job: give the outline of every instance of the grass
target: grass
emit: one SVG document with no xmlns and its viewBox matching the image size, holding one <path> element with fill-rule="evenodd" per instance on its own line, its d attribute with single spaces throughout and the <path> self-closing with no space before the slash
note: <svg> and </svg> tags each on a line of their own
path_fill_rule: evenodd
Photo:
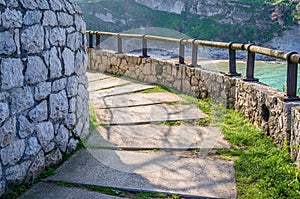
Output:
<svg viewBox="0 0 300 199">
<path fill-rule="evenodd" d="M 248 121 L 239 113 L 233 110 L 226 110 L 224 122 L 220 125 L 225 136 L 225 137 L 233 146 L 231 150 L 218 151 L 218 154 L 229 157 L 235 160 L 236 178 L 238 193 L 239 198 L 254 198 L 258 199 L 269 198 L 300 198 L 300 191 L 299 172 L 294 163 L 290 161 L 290 156 L 287 147 L 283 149 L 275 146 L 272 140 L 266 136 L 262 130 L 256 127 Z"/>
</svg>

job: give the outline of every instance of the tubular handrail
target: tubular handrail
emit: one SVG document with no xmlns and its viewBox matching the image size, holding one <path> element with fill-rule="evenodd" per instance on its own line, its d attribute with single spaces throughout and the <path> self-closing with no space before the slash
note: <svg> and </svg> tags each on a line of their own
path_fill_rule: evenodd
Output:
<svg viewBox="0 0 300 199">
<path fill-rule="evenodd" d="M 97 31 L 90 31 L 86 31 L 86 33 L 89 37 L 89 48 L 94 48 L 94 41 L 93 36 L 96 35 L 96 49 L 100 49 L 100 36 L 108 36 L 117 38 L 117 45 L 118 53 L 122 53 L 122 38 L 127 38 L 142 39 L 142 57 L 149 57 L 147 54 L 147 40 L 159 41 L 162 42 L 175 43 L 179 45 L 179 63 L 184 65 L 184 51 L 185 45 L 193 45 L 192 62 L 192 66 L 197 66 L 197 54 L 198 46 L 204 46 L 217 48 L 228 49 L 229 51 L 229 73 L 226 75 L 233 76 L 240 76 L 240 74 L 236 73 L 236 51 L 239 50 L 243 51 L 247 51 L 247 74 L 244 80 L 247 81 L 259 81 L 254 76 L 255 54 L 259 54 L 283 60 L 287 61 L 288 71 L 292 71 L 287 75 L 287 101 L 291 101 L 300 99 L 296 96 L 297 82 L 297 74 L 292 73 L 297 73 L 298 65 L 300 62 L 300 55 L 295 52 L 285 52 L 254 45 L 252 44 L 231 43 L 223 42 L 201 40 L 191 39 L 179 39 L 157 36 L 137 34 L 128 34 L 107 32 Z"/>
</svg>

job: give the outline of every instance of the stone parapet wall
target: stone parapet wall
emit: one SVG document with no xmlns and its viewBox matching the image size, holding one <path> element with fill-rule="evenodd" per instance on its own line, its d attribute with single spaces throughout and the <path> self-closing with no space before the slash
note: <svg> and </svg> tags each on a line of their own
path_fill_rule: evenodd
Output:
<svg viewBox="0 0 300 199">
<path fill-rule="evenodd" d="M 87 80 L 85 74 L 87 62 L 85 47 L 85 24 L 81 13 L 77 6 L 68 0 L 0 0 L 0 158 L 0 197 L 9 187 L 33 180 L 45 167 L 58 164 L 62 160 L 63 154 L 68 154 L 75 149 L 80 138 L 86 136 L 89 126 Z"/>
<path fill-rule="evenodd" d="M 121 54 L 117 54 L 111 51 L 88 49 L 89 61 L 87 69 L 123 75 L 138 79 L 146 82 L 160 84 L 177 90 L 183 93 L 189 94 L 195 97 L 206 98 L 211 98 L 217 103 L 222 103 L 229 108 L 234 108 L 240 112 L 248 119 L 257 126 L 261 126 L 274 141 L 277 144 L 282 146 L 287 143 L 295 144 L 299 144 L 299 138 L 300 134 L 298 134 L 300 123 L 297 119 L 299 126 L 295 126 L 293 121 L 296 119 L 292 110 L 299 110 L 292 107 L 300 107 L 300 103 L 283 102 L 284 94 L 268 86 L 259 83 L 247 82 L 240 78 L 229 77 L 219 72 L 212 71 L 199 67 L 195 68 L 184 65 L 177 65 L 170 61 L 162 60 L 158 60 L 150 58 L 141 58 L 137 55 Z M 297 156 L 299 149 L 293 149 L 291 154 L 294 159 Z"/>
</svg>

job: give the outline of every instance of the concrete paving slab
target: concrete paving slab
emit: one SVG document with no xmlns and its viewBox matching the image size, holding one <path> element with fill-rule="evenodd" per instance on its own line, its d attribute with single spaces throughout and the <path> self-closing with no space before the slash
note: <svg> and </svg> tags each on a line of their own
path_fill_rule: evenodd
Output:
<svg viewBox="0 0 300 199">
<path fill-rule="evenodd" d="M 94 81 L 89 83 L 88 91 L 91 92 L 103 89 L 114 87 L 120 86 L 122 85 L 131 83 L 132 82 L 124 79 L 112 77 L 107 79 Z"/>
<path fill-rule="evenodd" d="M 93 198 L 102 199 L 121 199 L 120 197 L 105 195 L 97 192 L 93 192 L 82 189 L 76 188 L 70 188 L 58 186 L 53 184 L 40 182 L 34 186 L 24 194 L 17 199 L 89 199 Z"/>
<path fill-rule="evenodd" d="M 155 104 L 166 103 L 170 103 L 183 101 L 183 99 L 177 95 L 172 93 L 165 92 L 161 92 L 159 93 L 134 93 L 122 95 L 114 96 L 103 98 L 97 99 L 99 98 L 90 98 L 90 103 L 93 107 L 97 109 L 102 108 L 113 108 L 126 107 L 139 106 Z"/>
<path fill-rule="evenodd" d="M 99 99 L 104 98 L 102 97 L 107 97 L 117 95 L 125 94 L 142 91 L 148 89 L 154 88 L 155 86 L 144 84 L 132 83 L 134 84 L 127 85 L 125 86 L 108 89 L 92 92 L 90 94 L 90 98 Z"/>
<path fill-rule="evenodd" d="M 145 125 L 134 125 L 128 126 L 124 125 L 118 126 L 97 127 L 95 131 L 91 133 L 85 142 L 86 147 L 112 147 L 121 148 L 144 149 L 153 149 L 157 148 L 164 149 L 184 149 L 199 148 L 203 149 L 230 148 L 230 144 L 223 139 L 223 135 L 218 127 L 206 127 L 182 125 L 178 126 L 154 125 L 149 124 Z"/>
<path fill-rule="evenodd" d="M 112 77 L 113 76 L 97 72 L 92 72 L 90 71 L 86 73 L 89 82 L 97 80 L 104 79 Z"/>
<path fill-rule="evenodd" d="M 212 160 L 197 158 L 185 158 L 169 155 L 160 155 L 156 154 L 106 150 L 90 150 L 82 149 L 73 156 L 59 168 L 57 170 L 57 174 L 48 178 L 48 180 L 60 181 L 113 187 L 134 190 L 163 192 L 216 198 L 236 198 L 236 193 L 233 162 L 221 160 Z"/>
<path fill-rule="evenodd" d="M 101 109 L 96 109 L 95 113 L 97 117 L 97 124 L 113 124 L 111 125 L 119 124 L 137 124 L 141 123 L 162 122 L 167 121 L 188 120 L 199 119 L 209 117 L 201 111 L 199 109 L 196 105 L 192 104 L 186 105 L 178 105 L 156 104 L 158 105 L 153 105 L 134 107 L 123 108 Z"/>
</svg>

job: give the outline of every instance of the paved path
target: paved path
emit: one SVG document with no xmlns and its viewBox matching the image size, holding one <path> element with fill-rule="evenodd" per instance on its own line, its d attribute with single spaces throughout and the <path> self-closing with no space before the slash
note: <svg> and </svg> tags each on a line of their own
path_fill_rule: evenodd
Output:
<svg viewBox="0 0 300 199">
<path fill-rule="evenodd" d="M 175 94 L 167 92 L 146 93 L 141 91 L 154 88 L 154 86 L 131 80 L 98 73 L 88 73 L 90 84 L 90 106 L 93 107 L 97 122 L 97 127 L 91 132 L 89 137 L 84 142 L 86 148 L 79 151 L 60 167 L 55 175 L 47 178 L 45 182 L 36 185 L 20 198 L 118 198 L 83 189 L 76 186 L 71 187 L 57 186 L 54 182 L 59 182 L 83 185 L 92 185 L 102 187 L 108 187 L 134 191 L 160 192 L 185 196 L 190 196 L 194 198 L 236 198 L 236 192 L 233 162 L 223 160 L 213 153 L 214 149 L 230 148 L 229 144 L 225 141 L 219 128 L 210 126 L 200 127 L 197 121 L 209 117 L 193 104 L 187 104 L 182 98 Z"/>
</svg>

